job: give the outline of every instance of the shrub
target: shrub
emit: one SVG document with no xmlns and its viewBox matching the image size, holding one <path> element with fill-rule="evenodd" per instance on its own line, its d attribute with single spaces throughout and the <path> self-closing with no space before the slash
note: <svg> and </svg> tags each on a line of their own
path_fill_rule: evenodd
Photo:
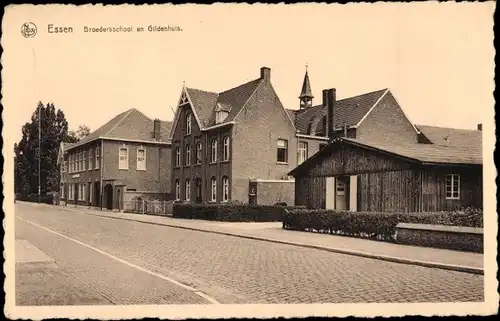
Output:
<svg viewBox="0 0 500 321">
<path fill-rule="evenodd" d="M 427 213 L 392 213 L 335 211 L 325 210 L 295 209 L 288 210 L 284 213 L 283 220 L 283 228 L 286 229 L 317 232 L 360 237 L 382 240 L 393 241 L 395 234 L 397 223 L 408 223 L 450 225 L 481 227 L 483 226 L 483 214 L 482 210 L 469 208 L 457 211 L 449 212 Z"/>
<path fill-rule="evenodd" d="M 281 221 L 286 207 L 280 206 L 273 206 L 249 204 L 191 204 L 177 204 L 179 203 L 173 205 L 173 218 L 197 219 L 236 222 L 270 222 Z"/>
</svg>

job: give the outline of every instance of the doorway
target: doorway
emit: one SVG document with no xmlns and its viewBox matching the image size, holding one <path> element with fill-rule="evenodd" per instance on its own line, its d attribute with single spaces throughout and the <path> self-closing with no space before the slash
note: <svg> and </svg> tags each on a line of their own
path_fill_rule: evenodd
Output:
<svg viewBox="0 0 500 321">
<path fill-rule="evenodd" d="M 107 184 L 104 188 L 105 204 L 107 209 L 112 210 L 113 208 L 113 187 L 111 184 Z"/>
<path fill-rule="evenodd" d="M 196 178 L 195 181 L 195 185 L 196 195 L 195 202 L 198 203 L 202 203 L 202 181 L 200 178 Z"/>
<path fill-rule="evenodd" d="M 348 199 L 349 183 L 349 177 L 347 176 L 341 176 L 336 178 L 335 191 L 335 209 L 339 211 L 343 211 L 348 210 L 349 206 L 348 202 L 349 198 Z"/>
</svg>

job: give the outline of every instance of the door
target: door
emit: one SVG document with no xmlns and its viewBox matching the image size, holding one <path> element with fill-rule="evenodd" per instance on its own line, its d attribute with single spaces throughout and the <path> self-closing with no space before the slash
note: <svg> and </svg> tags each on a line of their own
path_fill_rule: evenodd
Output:
<svg viewBox="0 0 500 321">
<path fill-rule="evenodd" d="M 195 187 L 196 193 L 195 202 L 197 203 L 201 203 L 202 201 L 202 182 L 200 178 L 197 178 L 195 181 Z"/>
<path fill-rule="evenodd" d="M 343 211 L 347 210 L 348 208 L 348 197 L 347 199 L 348 192 L 347 194 L 348 188 L 348 180 L 346 180 L 346 177 L 339 177 L 336 179 L 335 194 L 335 206 L 336 210 Z M 348 176 L 347 179 L 349 178 Z"/>
<path fill-rule="evenodd" d="M 105 200 L 106 208 L 110 210 L 113 209 L 113 189 L 112 185 L 108 184 L 104 187 Z"/>
</svg>

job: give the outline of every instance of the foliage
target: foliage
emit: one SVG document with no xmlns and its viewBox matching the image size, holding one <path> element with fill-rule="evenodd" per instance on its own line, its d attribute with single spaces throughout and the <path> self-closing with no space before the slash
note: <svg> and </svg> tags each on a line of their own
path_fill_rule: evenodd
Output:
<svg viewBox="0 0 500 321">
<path fill-rule="evenodd" d="M 452 225 L 478 227 L 483 227 L 483 211 L 479 209 L 468 208 L 457 211 L 449 212 L 425 213 L 389 213 L 367 212 L 357 212 L 322 210 L 298 209 L 288 210 L 283 217 L 283 228 L 292 230 L 311 231 L 323 233 L 369 238 L 381 240 L 393 241 L 396 229 L 397 223 L 410 223 L 444 225 Z"/>
<path fill-rule="evenodd" d="M 281 206 L 274 206 L 247 204 L 204 204 L 182 203 L 174 203 L 173 212 L 173 218 L 198 219 L 220 221 L 243 222 L 268 222 L 281 221 L 282 217 L 284 213 L 285 207 Z"/>
<path fill-rule="evenodd" d="M 67 142 L 74 143 L 75 143 L 79 141 L 90 134 L 90 129 L 88 126 L 84 125 L 79 125 L 78 129 L 75 131 L 69 131 L 68 136 L 69 134 L 69 141 Z"/>
<path fill-rule="evenodd" d="M 37 107 L 33 113 L 31 118 L 31 122 L 26 123 L 22 128 L 22 139 L 14 145 L 15 159 L 15 176 L 14 180 L 15 188 L 15 192 L 27 197 L 31 193 L 38 194 L 38 176 L 39 178 L 38 164 L 40 159 L 40 169 L 41 191 L 42 195 L 49 191 L 58 191 L 59 187 L 59 168 L 57 162 L 60 142 L 70 142 L 71 139 L 68 134 L 68 123 L 62 110 L 56 110 L 55 105 L 49 102 L 46 106 L 40 101 Z M 39 125 L 41 127 L 40 154 L 39 151 Z M 39 124 L 40 116 L 41 114 L 41 123 Z"/>
</svg>

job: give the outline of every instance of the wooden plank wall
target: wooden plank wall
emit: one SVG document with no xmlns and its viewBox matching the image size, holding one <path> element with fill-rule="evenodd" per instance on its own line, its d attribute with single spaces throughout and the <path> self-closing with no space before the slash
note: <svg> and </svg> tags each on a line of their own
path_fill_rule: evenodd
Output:
<svg viewBox="0 0 500 321">
<path fill-rule="evenodd" d="M 358 211 L 365 211 L 392 212 L 406 212 L 417 211 L 419 206 L 420 198 L 419 188 L 420 184 L 419 176 L 416 171 L 411 169 L 407 170 L 382 172 L 368 173 L 358 175 Z"/>
<path fill-rule="evenodd" d="M 461 207 L 471 207 L 482 208 L 483 203 L 482 198 L 482 169 L 479 167 L 474 168 L 470 167 L 434 167 L 423 170 L 423 181 L 422 188 L 423 206 L 422 210 L 431 212 L 438 211 L 442 211 L 455 210 Z M 460 199 L 446 199 L 445 174 L 460 174 Z"/>
<path fill-rule="evenodd" d="M 352 174 L 352 175 L 369 172 L 399 170 L 411 168 L 411 164 L 407 161 L 380 153 L 374 151 L 362 149 L 358 147 L 344 145 L 333 151 L 326 157 L 318 161 L 305 175 L 308 176 L 331 176 L 347 174 Z"/>
</svg>

